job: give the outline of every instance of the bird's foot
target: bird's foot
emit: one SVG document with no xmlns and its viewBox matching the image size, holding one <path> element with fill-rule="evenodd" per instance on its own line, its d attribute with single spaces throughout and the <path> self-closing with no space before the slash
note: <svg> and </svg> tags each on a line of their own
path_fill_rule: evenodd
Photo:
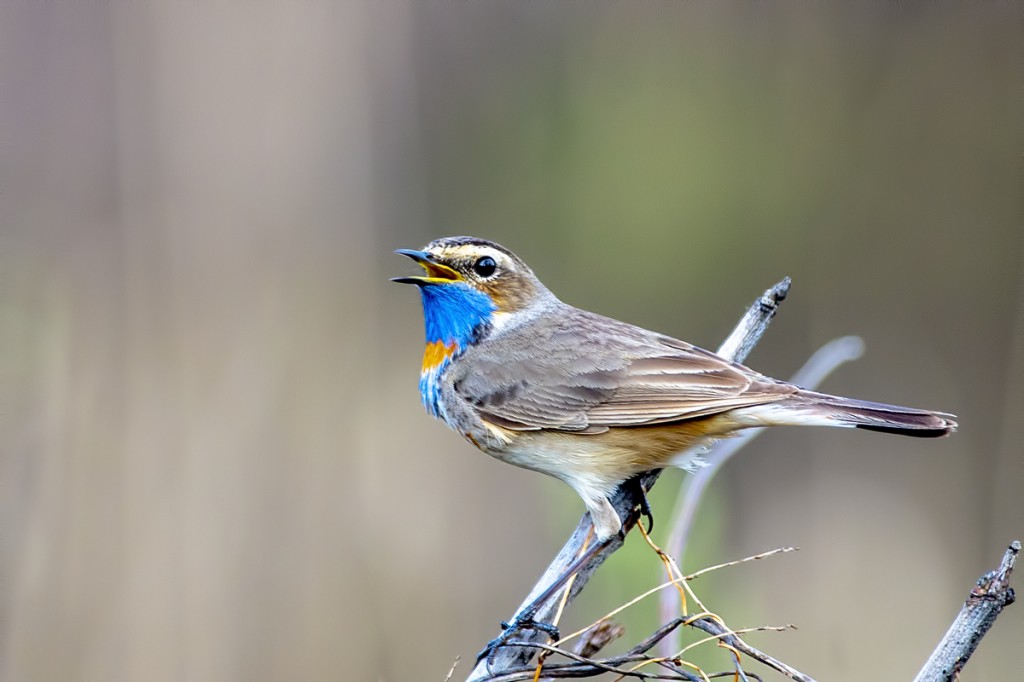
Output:
<svg viewBox="0 0 1024 682">
<path fill-rule="evenodd" d="M 641 481 L 642 475 L 638 475 L 628 480 L 626 484 L 634 487 L 638 500 L 638 504 L 640 515 L 647 519 L 648 525 L 647 532 L 648 536 L 652 532 L 654 524 L 654 519 L 653 512 L 647 497 L 646 491 Z"/>
<path fill-rule="evenodd" d="M 486 660 L 489 669 L 498 650 L 507 644 L 516 633 L 522 630 L 533 630 L 546 633 L 551 639 L 556 640 L 560 639 L 560 632 L 557 626 L 547 623 L 534 620 L 534 612 L 528 610 L 513 618 L 511 622 L 502 621 L 500 624 L 504 631 L 499 636 L 491 640 L 477 656 L 476 663 Z"/>
</svg>

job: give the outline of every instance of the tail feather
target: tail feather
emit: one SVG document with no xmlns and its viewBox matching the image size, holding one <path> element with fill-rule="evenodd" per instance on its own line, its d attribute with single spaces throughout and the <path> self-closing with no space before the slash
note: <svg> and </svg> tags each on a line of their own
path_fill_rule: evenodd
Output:
<svg viewBox="0 0 1024 682">
<path fill-rule="evenodd" d="M 887 433 L 892 433 L 915 437 L 939 437 L 948 435 L 957 429 L 956 415 L 840 397 L 807 391 L 802 391 L 794 397 L 794 401 L 806 401 L 825 413 L 840 425 Z"/>
<path fill-rule="evenodd" d="M 925 438 L 947 436 L 958 428 L 955 415 L 944 413 L 859 400 L 802 390 L 792 396 L 779 402 L 740 410 L 764 425 L 816 425 L 855 428 Z"/>
</svg>

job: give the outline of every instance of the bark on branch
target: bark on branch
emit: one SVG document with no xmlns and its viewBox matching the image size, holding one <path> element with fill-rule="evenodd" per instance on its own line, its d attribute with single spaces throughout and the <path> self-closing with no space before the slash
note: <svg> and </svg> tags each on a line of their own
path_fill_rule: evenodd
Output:
<svg viewBox="0 0 1024 682">
<path fill-rule="evenodd" d="M 998 569 L 987 573 L 980 578 L 965 602 L 959 614 L 913 682 L 934 682 L 954 680 L 962 670 L 984 636 L 993 624 L 1003 608 L 1015 600 L 1014 591 L 1009 582 L 1016 559 L 1021 549 L 1021 541 L 1014 541 L 1009 546 Z"/>
</svg>

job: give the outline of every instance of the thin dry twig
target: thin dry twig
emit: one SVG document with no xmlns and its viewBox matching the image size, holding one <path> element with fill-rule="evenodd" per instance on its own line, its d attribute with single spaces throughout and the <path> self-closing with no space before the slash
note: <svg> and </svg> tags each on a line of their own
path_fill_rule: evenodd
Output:
<svg viewBox="0 0 1024 682">
<path fill-rule="evenodd" d="M 797 629 L 795 625 L 791 624 L 783 626 L 758 626 L 733 630 L 729 631 L 729 634 L 740 635 L 755 632 L 780 632 L 793 629 Z M 701 645 L 713 641 L 719 641 L 723 635 L 709 635 L 709 636 L 694 642 L 684 647 L 674 654 L 673 658 L 679 658 L 688 651 Z"/>
<path fill-rule="evenodd" d="M 796 547 L 783 547 L 778 548 L 740 559 L 722 563 L 701 569 L 685 576 L 684 579 L 688 581 L 693 580 L 705 574 L 725 568 L 760 560 L 779 554 L 792 552 L 800 550 Z"/>
<path fill-rule="evenodd" d="M 969 595 L 957 617 L 924 666 L 915 678 L 914 682 L 929 682 L 948 681 L 957 678 L 971 656 L 1004 607 L 1014 602 L 1015 594 L 1009 583 L 1017 556 L 1021 550 L 1021 541 L 1013 541 L 1006 551 L 998 569 L 987 573 L 979 579 Z"/>
<path fill-rule="evenodd" d="M 727 629 L 723 624 L 716 620 L 708 618 L 703 618 L 688 624 L 710 634 L 722 636 L 722 641 L 746 655 L 798 682 L 814 682 L 813 678 L 800 672 L 794 668 L 751 646 Z"/>
<path fill-rule="evenodd" d="M 555 646 L 560 646 L 578 637 L 586 638 L 590 632 L 602 626 L 612 624 L 611 619 L 623 611 L 648 597 L 669 587 L 678 587 L 680 580 L 690 581 L 711 572 L 767 558 L 778 554 L 791 552 L 799 549 L 792 547 L 784 547 L 708 567 L 682 577 L 670 579 L 639 594 L 605 614 L 592 623 L 572 633 L 563 636 L 559 641 L 554 643 Z M 758 631 L 778 628 L 752 628 L 744 631 Z M 580 644 L 575 647 L 576 653 L 581 653 Z M 664 620 L 671 620 L 676 614 L 672 614 Z"/>
</svg>

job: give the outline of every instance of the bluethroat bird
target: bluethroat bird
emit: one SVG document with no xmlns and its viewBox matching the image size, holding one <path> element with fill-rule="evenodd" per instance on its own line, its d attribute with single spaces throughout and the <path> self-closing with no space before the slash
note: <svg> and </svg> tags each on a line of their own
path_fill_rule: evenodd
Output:
<svg viewBox="0 0 1024 682">
<path fill-rule="evenodd" d="M 425 409 L 482 451 L 502 461 L 558 478 L 574 488 L 590 513 L 598 540 L 604 542 L 620 531 L 621 521 L 608 499 L 616 487 L 640 473 L 673 465 L 688 468 L 694 463 L 679 455 L 688 449 L 750 427 L 808 425 L 854 428 L 922 437 L 941 437 L 957 429 L 954 415 L 851 399 L 815 392 L 771 378 L 688 343 L 565 304 L 549 291 L 519 257 L 498 244 L 471 236 L 436 239 L 421 250 L 398 250 L 422 266 L 424 275 L 394 278 L 396 282 L 418 285 L 422 299 L 427 343 L 418 384 Z"/>
</svg>

